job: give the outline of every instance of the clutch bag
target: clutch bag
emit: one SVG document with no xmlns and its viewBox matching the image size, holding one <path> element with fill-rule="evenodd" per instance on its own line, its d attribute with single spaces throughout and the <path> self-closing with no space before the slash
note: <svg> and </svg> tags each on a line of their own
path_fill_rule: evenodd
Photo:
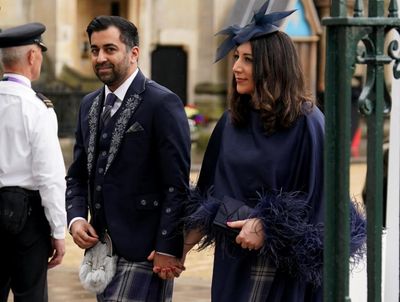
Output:
<svg viewBox="0 0 400 302">
<path fill-rule="evenodd" d="M 248 206 L 243 202 L 239 200 L 226 196 L 224 196 L 218 210 L 213 223 L 216 227 L 220 229 L 229 235 L 233 236 L 237 236 L 241 229 L 230 228 L 227 224 L 228 221 L 232 221 L 245 220 L 250 216 L 252 212 L 252 208 Z"/>
</svg>

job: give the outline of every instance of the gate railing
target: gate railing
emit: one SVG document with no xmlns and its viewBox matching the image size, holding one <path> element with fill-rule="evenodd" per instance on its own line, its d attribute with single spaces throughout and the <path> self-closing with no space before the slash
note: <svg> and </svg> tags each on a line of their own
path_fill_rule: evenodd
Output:
<svg viewBox="0 0 400 302">
<path fill-rule="evenodd" d="M 399 46 L 395 39 L 390 43 L 385 54 L 384 41 L 387 34 L 393 28 L 399 30 L 400 22 L 397 13 L 397 0 L 390 0 L 388 16 L 384 18 L 384 0 L 368 0 L 368 16 L 364 16 L 363 0 L 356 0 L 354 6 L 354 17 L 348 17 L 346 0 L 333 0 L 331 10 L 331 17 L 323 19 L 322 23 L 327 27 L 327 53 L 325 84 L 326 89 L 325 94 L 326 135 L 325 150 L 325 186 L 326 190 L 324 267 L 324 301 L 351 301 L 349 294 L 349 201 L 350 130 L 351 82 L 355 64 L 366 64 L 366 80 L 359 99 L 359 110 L 367 119 L 367 179 L 366 183 L 367 243 L 368 302 L 381 301 L 381 269 L 382 255 L 381 250 L 383 186 L 383 156 L 382 152 L 383 136 L 383 114 L 390 112 L 391 102 L 384 83 L 384 65 L 395 61 L 393 73 L 396 79 L 400 77 L 400 73 L 397 69 L 400 58 L 397 54 Z"/>
</svg>

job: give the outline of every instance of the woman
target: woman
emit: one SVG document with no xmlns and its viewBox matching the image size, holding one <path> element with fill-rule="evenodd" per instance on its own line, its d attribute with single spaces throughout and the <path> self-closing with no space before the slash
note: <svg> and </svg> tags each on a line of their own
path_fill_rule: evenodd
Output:
<svg viewBox="0 0 400 302">
<path fill-rule="evenodd" d="M 323 219 L 323 157 L 324 117 L 306 91 L 304 80 L 296 50 L 292 40 L 284 33 L 279 31 L 277 22 L 293 12 L 284 12 L 265 15 L 268 5 L 268 0 L 249 24 L 244 27 L 233 26 L 221 32 L 230 35 L 217 52 L 217 61 L 234 48 L 233 78 L 229 101 L 230 109 L 222 116 L 213 133 L 206 151 L 197 187 L 197 194 L 193 195 L 193 210 L 186 220 L 185 254 L 202 238 L 201 247 L 215 243 L 215 252 L 212 287 L 212 301 L 224 302 L 239 301 L 283 301 L 287 302 L 312 301 L 322 301 L 322 271 L 323 249 L 322 223 Z M 365 240 L 365 220 L 355 211 L 353 224 L 359 232 L 353 231 L 352 253 L 356 252 Z M 233 218 L 238 207 L 245 216 Z M 225 224 L 220 220 L 225 216 Z"/>
</svg>

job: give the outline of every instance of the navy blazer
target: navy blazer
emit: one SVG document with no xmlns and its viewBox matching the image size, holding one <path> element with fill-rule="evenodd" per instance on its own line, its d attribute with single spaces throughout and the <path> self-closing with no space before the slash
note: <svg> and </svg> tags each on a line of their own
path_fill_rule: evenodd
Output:
<svg viewBox="0 0 400 302">
<path fill-rule="evenodd" d="M 100 130 L 98 126 L 104 98 L 104 87 L 84 97 L 80 107 L 74 150 L 74 159 L 67 175 L 67 185 L 66 202 L 68 225 L 74 217 L 88 217 L 88 208 L 95 228 L 100 233 L 102 226 L 106 227 L 111 237 L 117 254 L 131 261 L 144 261 L 152 250 L 181 257 L 182 252 L 183 238 L 179 224 L 187 194 L 189 183 L 190 159 L 190 132 L 182 101 L 174 93 L 153 81 L 149 81 L 139 70 L 124 99 L 121 106 L 104 129 Z"/>
</svg>

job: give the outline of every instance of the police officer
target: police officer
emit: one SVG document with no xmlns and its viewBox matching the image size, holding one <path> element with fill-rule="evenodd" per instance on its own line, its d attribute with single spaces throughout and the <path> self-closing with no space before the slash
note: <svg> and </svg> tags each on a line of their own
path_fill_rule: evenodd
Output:
<svg viewBox="0 0 400 302">
<path fill-rule="evenodd" d="M 7 301 L 8 289 L 11 288 L 16 302 L 37 302 L 47 301 L 47 269 L 61 264 L 65 251 L 65 226 L 66 222 L 65 205 L 65 169 L 62 154 L 57 135 L 57 119 L 51 103 L 42 95 L 36 93 L 31 87 L 31 81 L 39 79 L 43 57 L 42 52 L 46 51 L 46 46 L 42 43 L 41 35 L 45 30 L 45 25 L 38 23 L 31 23 L 0 31 L 0 57 L 4 72 L 3 77 L 0 82 L 0 238 L 2 242 L 0 250 L 0 293 L 4 293 L 0 301 Z"/>
</svg>

